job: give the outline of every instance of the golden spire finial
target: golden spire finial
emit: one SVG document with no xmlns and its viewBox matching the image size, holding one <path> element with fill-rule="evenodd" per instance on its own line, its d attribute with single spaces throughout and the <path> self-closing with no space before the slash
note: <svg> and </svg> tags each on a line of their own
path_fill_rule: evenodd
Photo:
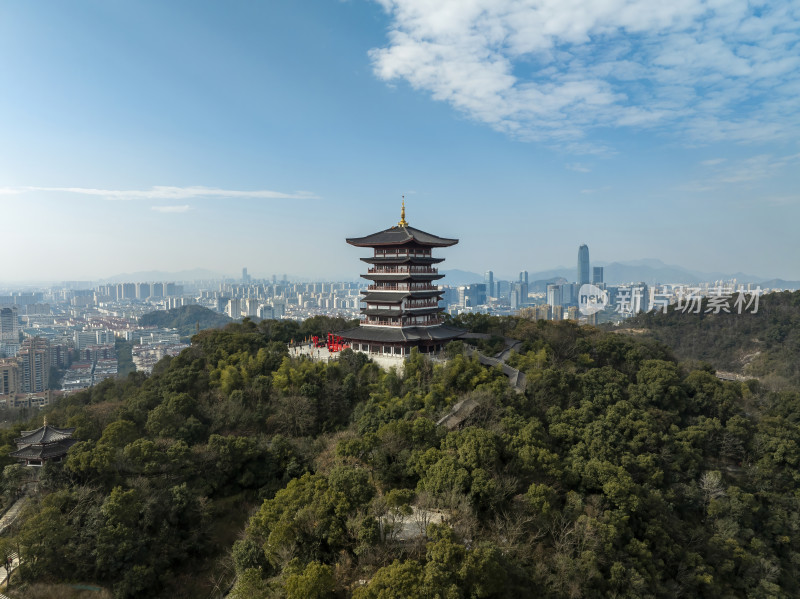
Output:
<svg viewBox="0 0 800 599">
<path fill-rule="evenodd" d="M 398 224 L 401 227 L 407 227 L 408 223 L 405 218 L 405 213 L 404 196 L 402 196 L 403 200 L 402 201 L 401 215 L 401 219 Z"/>
<path fill-rule="evenodd" d="M 47 427 L 47 416 L 45 415 L 43 419 L 43 426 Z"/>
</svg>

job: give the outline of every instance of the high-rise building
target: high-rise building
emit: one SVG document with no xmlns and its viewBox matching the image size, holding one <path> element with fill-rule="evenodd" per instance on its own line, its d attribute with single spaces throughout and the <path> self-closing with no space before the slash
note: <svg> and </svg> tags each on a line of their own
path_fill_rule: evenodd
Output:
<svg viewBox="0 0 800 599">
<path fill-rule="evenodd" d="M 39 337 L 25 339 L 19 353 L 21 363 L 21 392 L 26 393 L 35 393 L 44 391 L 48 389 L 48 382 L 50 365 L 49 354 L 49 343 L 47 339 Z"/>
<path fill-rule="evenodd" d="M 411 227 L 405 219 L 405 209 L 403 204 L 400 222 L 394 227 L 360 238 L 350 238 L 346 240 L 350 245 L 373 249 L 373 256 L 361 259 L 372 266 L 362 277 L 371 281 L 362 300 L 366 306 L 361 310 L 363 318 L 360 326 L 337 334 L 352 345 L 354 350 L 398 356 L 407 356 L 414 347 L 425 353 L 440 350 L 447 342 L 460 336 L 464 331 L 444 326 L 439 303 L 442 293 L 435 281 L 444 277 L 433 265 L 443 262 L 443 258 L 432 257 L 432 249 L 452 246 L 458 243 L 457 239 L 442 238 Z"/>
<path fill-rule="evenodd" d="M 18 309 L 16 305 L 0 308 L 0 342 L 19 343 Z"/>
<path fill-rule="evenodd" d="M 154 282 L 151 287 L 151 297 L 157 298 L 164 297 L 164 284 L 161 282 Z"/>
<path fill-rule="evenodd" d="M 592 284 L 602 284 L 604 281 L 604 267 L 592 267 Z"/>
<path fill-rule="evenodd" d="M 518 282 L 511 285 L 509 296 L 509 300 L 510 308 L 514 310 L 521 308 L 525 302 L 523 298 L 523 289 L 526 285 L 522 282 Z"/>
<path fill-rule="evenodd" d="M 242 283 L 246 284 L 250 282 L 250 277 L 248 274 L 247 267 L 243 267 L 242 270 Z"/>
<path fill-rule="evenodd" d="M 136 295 L 136 283 L 119 283 L 116 287 L 116 300 L 129 299 L 135 299 Z"/>
<path fill-rule="evenodd" d="M 555 309 L 556 306 L 562 306 L 562 286 L 557 284 L 552 284 L 547 286 L 547 303 L 551 308 Z"/>
<path fill-rule="evenodd" d="M 484 282 L 486 286 L 486 292 L 488 296 L 493 298 L 497 297 L 495 293 L 494 275 L 493 271 L 490 270 L 485 272 L 485 278 Z"/>
<path fill-rule="evenodd" d="M 146 299 L 150 297 L 150 293 L 151 287 L 149 283 L 136 283 L 136 299 Z"/>
<path fill-rule="evenodd" d="M 585 243 L 579 247 L 577 269 L 577 281 L 580 285 L 590 283 L 590 271 L 589 250 L 587 245 Z"/>
<path fill-rule="evenodd" d="M 242 312 L 241 301 L 243 300 L 236 298 L 228 300 L 225 310 L 226 315 L 233 319 L 237 319 L 241 318 Z"/>
<path fill-rule="evenodd" d="M 75 349 L 80 351 L 89 346 L 97 344 L 97 332 L 94 330 L 87 331 L 73 331 L 73 341 Z"/>
<path fill-rule="evenodd" d="M 19 392 L 19 366 L 16 360 L 10 359 L 0 359 L 0 395 L 13 395 Z"/>
</svg>

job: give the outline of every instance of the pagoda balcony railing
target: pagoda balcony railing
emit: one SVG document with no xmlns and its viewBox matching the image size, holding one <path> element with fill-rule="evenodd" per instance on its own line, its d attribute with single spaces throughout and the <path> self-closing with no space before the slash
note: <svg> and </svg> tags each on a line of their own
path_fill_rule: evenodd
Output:
<svg viewBox="0 0 800 599">
<path fill-rule="evenodd" d="M 402 322 L 394 320 L 390 320 L 374 318 L 368 318 L 361 320 L 362 324 L 370 325 L 387 326 L 394 326 L 399 327 L 403 326 Z"/>
<path fill-rule="evenodd" d="M 415 251 L 391 249 L 390 250 L 376 249 L 373 257 L 431 257 L 430 251 L 419 250 Z"/>
<path fill-rule="evenodd" d="M 410 267 L 381 267 L 368 269 L 368 274 L 438 274 L 438 269 L 426 266 L 412 266 Z"/>
<path fill-rule="evenodd" d="M 394 320 L 374 318 L 361 319 L 361 324 L 365 325 L 386 326 L 402 327 L 405 326 L 433 326 L 443 324 L 445 318 L 441 317 L 431 318 L 423 320 L 414 321 L 413 319 Z"/>
<path fill-rule="evenodd" d="M 438 290 L 438 286 L 429 284 L 417 284 L 400 283 L 396 284 L 373 284 L 368 286 L 367 289 L 373 291 L 417 291 Z"/>
<path fill-rule="evenodd" d="M 434 307 L 438 307 L 439 305 L 438 301 L 432 301 L 430 302 L 412 303 L 410 302 L 405 304 L 404 308 L 409 310 L 427 308 Z"/>
</svg>

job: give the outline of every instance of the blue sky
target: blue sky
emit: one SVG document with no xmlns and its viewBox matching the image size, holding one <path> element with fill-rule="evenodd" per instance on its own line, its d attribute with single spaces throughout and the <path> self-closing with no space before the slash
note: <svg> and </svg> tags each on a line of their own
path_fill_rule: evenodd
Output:
<svg viewBox="0 0 800 599">
<path fill-rule="evenodd" d="M 455 0 L 158 2 L 7 0 L 0 5 L 0 207 L 3 248 L 0 281 L 96 279 L 122 272 L 200 268 L 233 275 L 246 265 L 254 276 L 281 274 L 320 278 L 355 278 L 360 271 L 359 250 L 346 245 L 343 238 L 368 234 L 396 223 L 403 194 L 412 226 L 462 241 L 444 252 L 447 267 L 507 274 L 575 264 L 579 244 L 588 243 L 593 261 L 653 258 L 699 270 L 735 272 L 800 279 L 800 42 L 800 4 L 788 1 L 678 0 L 661 7 L 648 0 Z"/>
</svg>

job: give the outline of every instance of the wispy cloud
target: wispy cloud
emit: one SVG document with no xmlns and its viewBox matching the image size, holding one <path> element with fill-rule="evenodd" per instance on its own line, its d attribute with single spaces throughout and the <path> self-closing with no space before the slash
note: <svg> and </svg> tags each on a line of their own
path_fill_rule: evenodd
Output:
<svg viewBox="0 0 800 599">
<path fill-rule="evenodd" d="M 732 185 L 741 185 L 771 179 L 782 174 L 788 169 L 800 170 L 800 154 L 778 156 L 770 154 L 761 154 L 750 157 L 731 161 L 717 159 L 704 161 L 700 163 L 708 169 L 702 180 L 692 181 L 679 187 L 680 191 L 701 192 L 711 191 L 722 187 Z"/>
<path fill-rule="evenodd" d="M 594 194 L 596 193 L 609 191 L 612 188 L 609 186 L 603 186 L 605 187 L 597 188 L 593 188 L 581 189 L 580 192 L 582 194 Z"/>
<path fill-rule="evenodd" d="M 174 205 L 172 206 L 152 206 L 151 209 L 158 212 L 165 213 L 184 213 L 190 210 L 192 208 L 188 205 Z"/>
<path fill-rule="evenodd" d="M 774 0 L 768 3 L 739 0 L 677 0 L 660 4 L 645 0 L 378 0 L 392 18 L 387 46 L 369 51 L 375 74 L 387 82 L 403 80 L 502 132 L 523 140 L 547 140 L 574 151 L 576 142 L 592 129 L 625 127 L 658 129 L 681 137 L 685 142 L 729 140 L 759 141 L 795 135 L 800 127 L 797 93 L 800 88 L 800 57 L 796 51 L 800 29 L 800 5 L 792 0 Z"/>
<path fill-rule="evenodd" d="M 565 165 L 567 169 L 577 172 L 584 173 L 588 173 L 592 170 L 587 166 L 583 164 L 579 163 L 571 163 Z"/>
<path fill-rule="evenodd" d="M 23 186 L 0 188 L 0 194 L 20 194 L 34 192 L 66 193 L 98 197 L 108 200 L 167 200 L 176 201 L 203 198 L 271 199 L 319 199 L 318 195 L 305 191 L 300 191 L 289 193 L 267 190 L 236 190 L 197 186 L 182 187 L 168 186 L 155 186 L 148 189 L 136 190 L 117 190 L 76 187 L 51 187 Z"/>
</svg>

